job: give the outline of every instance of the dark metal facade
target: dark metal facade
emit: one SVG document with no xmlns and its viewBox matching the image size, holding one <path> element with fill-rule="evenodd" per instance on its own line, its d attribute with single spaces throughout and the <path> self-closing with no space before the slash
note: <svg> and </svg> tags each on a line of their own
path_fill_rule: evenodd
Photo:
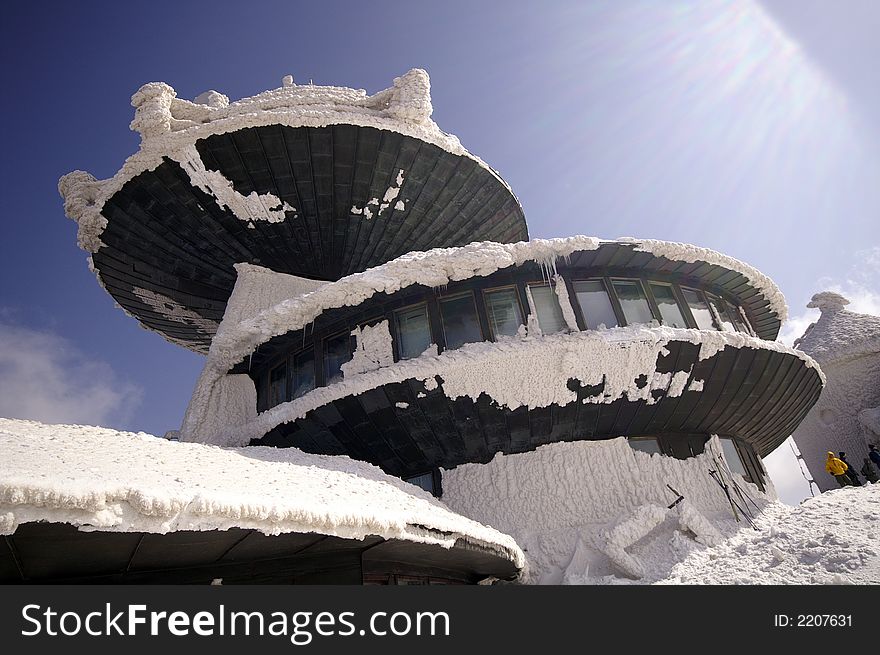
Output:
<svg viewBox="0 0 880 655">
<path fill-rule="evenodd" d="M 270 193 L 295 208 L 282 222 L 252 221 L 251 227 L 196 186 L 178 163 L 168 159 L 154 170 L 137 175 L 107 201 L 101 212 L 109 222 L 100 239 L 106 244 L 92 257 L 100 278 L 114 299 L 146 326 L 194 350 L 207 351 L 213 332 L 197 319 L 220 322 L 235 281 L 234 263 L 246 262 L 312 279 L 331 280 L 383 263 L 409 251 L 463 245 L 479 239 L 511 243 L 529 238 L 524 217 L 516 197 L 498 177 L 469 157 L 449 153 L 436 146 L 390 131 L 347 125 L 317 128 L 273 126 L 244 129 L 201 139 L 195 144 L 207 170 L 221 173 L 241 195 Z M 394 210 L 394 202 L 380 215 L 368 219 L 351 211 L 385 195 L 402 169 L 406 173 L 398 199 L 405 203 L 405 210 Z M 171 318 L 134 294 L 135 287 L 160 294 L 197 316 Z"/>
</svg>

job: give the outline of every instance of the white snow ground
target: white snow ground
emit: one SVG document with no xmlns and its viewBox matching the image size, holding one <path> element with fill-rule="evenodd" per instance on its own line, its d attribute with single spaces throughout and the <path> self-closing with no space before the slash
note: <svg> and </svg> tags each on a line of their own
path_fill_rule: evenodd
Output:
<svg viewBox="0 0 880 655">
<path fill-rule="evenodd" d="M 777 502 L 769 504 L 756 522 L 759 529 L 742 528 L 718 546 L 695 550 L 672 568 L 668 576 L 659 580 L 663 584 L 880 584 L 880 483 L 861 487 L 849 487 L 829 491 L 793 507 Z"/>
<path fill-rule="evenodd" d="M 587 570 L 582 576 L 570 565 L 558 583 L 569 584 L 746 585 L 880 585 L 880 483 L 865 487 L 850 487 L 826 492 L 795 507 L 779 502 L 769 502 L 755 521 L 757 529 L 730 520 L 714 523 L 724 535 L 722 543 L 709 547 L 694 542 L 677 523 L 668 519 L 645 538 L 626 550 L 647 567 L 644 577 L 638 580 L 589 569 L 588 561 L 581 559 Z"/>
</svg>

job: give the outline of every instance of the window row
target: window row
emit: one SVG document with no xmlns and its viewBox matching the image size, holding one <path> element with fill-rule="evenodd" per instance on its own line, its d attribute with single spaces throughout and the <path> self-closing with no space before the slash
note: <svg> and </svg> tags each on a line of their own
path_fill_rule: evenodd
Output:
<svg viewBox="0 0 880 655">
<path fill-rule="evenodd" d="M 537 282 L 523 285 L 464 292 L 441 297 L 434 303 L 423 302 L 402 308 L 367 324 L 389 319 L 395 361 L 417 357 L 437 343 L 441 350 L 454 350 L 465 344 L 514 336 L 522 329 L 527 314 L 534 313 L 543 334 L 552 334 L 569 330 L 554 283 Z M 670 327 L 733 331 L 753 333 L 741 308 L 726 302 L 720 297 L 699 289 L 663 282 L 633 278 L 589 278 L 571 280 L 569 297 L 580 328 L 590 330 L 656 322 Z M 268 391 L 260 405 L 265 408 L 298 398 L 319 385 L 331 384 L 342 379 L 342 366 L 351 359 L 354 345 L 350 332 L 346 331 L 324 339 L 317 350 L 313 347 L 298 353 L 269 371 Z"/>
<path fill-rule="evenodd" d="M 668 455 L 683 459 L 704 453 L 705 436 L 692 435 L 688 437 L 677 437 L 664 440 L 664 444 L 658 437 L 628 437 L 627 442 L 632 449 L 650 454 Z M 726 466 L 731 472 L 739 474 L 745 479 L 756 484 L 763 489 L 763 467 L 753 449 L 739 443 L 731 437 L 721 436 L 719 440 L 722 448 L 722 455 Z"/>
</svg>

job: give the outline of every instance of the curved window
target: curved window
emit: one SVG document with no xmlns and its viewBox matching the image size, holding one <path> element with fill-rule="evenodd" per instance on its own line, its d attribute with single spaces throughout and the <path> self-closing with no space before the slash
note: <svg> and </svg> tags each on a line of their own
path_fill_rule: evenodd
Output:
<svg viewBox="0 0 880 655">
<path fill-rule="evenodd" d="M 738 474 L 746 478 L 749 477 L 746 471 L 734 441 L 727 437 L 720 437 L 719 440 L 721 444 L 725 462 L 730 471 Z"/>
<path fill-rule="evenodd" d="M 738 331 L 748 334 L 752 334 L 752 330 L 750 328 L 746 318 L 741 308 L 730 304 L 728 304 L 728 309 L 735 326 Z"/>
<path fill-rule="evenodd" d="M 435 338 L 436 331 L 441 329 L 447 351 L 469 343 L 517 335 L 524 322 L 525 308 L 520 301 L 523 291 L 544 335 L 570 331 L 560 300 L 555 284 L 570 283 L 569 301 L 578 321 L 589 330 L 658 322 L 676 328 L 696 327 L 702 330 L 728 330 L 754 335 L 743 308 L 719 295 L 699 288 L 681 286 L 659 271 L 660 279 L 611 277 L 557 278 L 556 283 L 530 282 L 526 271 L 516 274 L 505 272 L 504 277 L 482 283 L 479 278 L 454 283 L 451 294 L 433 301 L 433 290 L 413 290 L 405 298 L 422 301 L 396 309 L 384 309 L 371 304 L 370 321 L 389 320 L 395 361 L 419 357 L 435 343 L 442 344 L 443 340 Z M 258 411 L 301 397 L 316 387 L 331 384 L 343 378 L 341 366 L 352 359 L 352 340 L 349 332 L 336 332 L 340 323 L 334 321 L 331 336 L 317 335 L 308 339 L 299 333 L 289 341 L 289 350 L 255 365 L 251 373 L 257 389 Z M 349 310 L 349 323 L 356 328 L 363 317 Z M 391 308 L 402 303 L 391 300 Z M 376 309 L 382 314 L 376 319 Z"/>
<path fill-rule="evenodd" d="M 618 321 L 615 312 L 604 283 L 601 279 L 593 279 L 573 282 L 573 286 L 576 298 L 580 307 L 587 329 L 613 328 L 618 326 Z"/>
<path fill-rule="evenodd" d="M 411 477 L 404 478 L 405 482 L 412 484 L 434 495 L 437 495 L 434 480 L 434 476 L 432 472 L 428 472 Z"/>
<path fill-rule="evenodd" d="M 700 291 L 684 287 L 680 287 L 683 295 L 688 305 L 695 322 L 698 329 L 705 330 L 716 330 L 711 311 L 708 304 Z"/>
<path fill-rule="evenodd" d="M 554 288 L 548 284 L 529 284 L 528 289 L 542 334 L 552 334 L 566 330 L 567 326 Z"/>
<path fill-rule="evenodd" d="M 426 304 L 422 304 L 417 306 L 408 308 L 395 312 L 396 338 L 398 354 L 400 360 L 418 357 L 431 345 L 431 334 Z"/>
<path fill-rule="evenodd" d="M 269 378 L 269 397 L 268 401 L 270 407 L 280 404 L 287 401 L 287 364 L 283 363 L 270 371 Z"/>
<path fill-rule="evenodd" d="M 650 454 L 663 454 L 657 439 L 652 437 L 627 437 L 627 443 L 632 449 Z"/>
<path fill-rule="evenodd" d="M 627 325 L 640 324 L 650 324 L 654 319 L 646 295 L 639 280 L 624 280 L 616 279 L 611 281 L 615 292 L 622 308 Z"/>
<path fill-rule="evenodd" d="M 298 354 L 293 356 L 292 389 L 292 398 L 296 399 L 315 388 L 315 379 L 314 352 L 311 348 Z"/>
<path fill-rule="evenodd" d="M 654 282 L 650 282 L 649 286 L 656 302 L 661 316 L 661 320 L 664 325 L 677 328 L 686 328 L 688 326 L 681 308 L 678 303 L 672 285 Z"/>
<path fill-rule="evenodd" d="M 706 294 L 710 304 L 715 313 L 723 331 L 735 332 L 736 329 L 732 320 L 728 313 L 726 303 L 720 298 L 711 294 Z"/>
<path fill-rule="evenodd" d="M 515 336 L 523 323 L 522 315 L 516 289 L 511 287 L 484 292 L 486 310 L 490 329 L 492 336 L 496 341 L 501 336 Z"/>
<path fill-rule="evenodd" d="M 446 349 L 456 349 L 467 343 L 479 342 L 483 340 L 472 292 L 459 296 L 441 299 L 439 304 L 444 334 Z"/>
<path fill-rule="evenodd" d="M 350 361 L 352 355 L 351 350 L 351 341 L 350 334 L 348 332 L 329 338 L 325 340 L 324 360 L 325 368 L 325 383 L 330 384 L 343 380 L 342 365 Z"/>
</svg>

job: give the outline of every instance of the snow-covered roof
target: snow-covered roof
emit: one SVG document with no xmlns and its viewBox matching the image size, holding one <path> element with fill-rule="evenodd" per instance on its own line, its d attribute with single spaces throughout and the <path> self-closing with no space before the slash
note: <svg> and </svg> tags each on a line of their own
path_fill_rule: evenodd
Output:
<svg viewBox="0 0 880 655">
<path fill-rule="evenodd" d="M 705 262 L 741 273 L 766 300 L 781 322 L 787 317 L 787 308 L 783 294 L 772 280 L 753 267 L 710 249 L 672 242 L 626 238 L 618 241 L 608 241 L 593 237 L 580 235 L 565 238 L 543 239 L 507 244 L 491 242 L 475 242 L 458 248 L 437 248 L 422 252 L 410 252 L 387 263 L 318 287 L 312 292 L 286 299 L 257 313 L 245 321 L 223 320 L 211 345 L 209 359 L 211 364 L 227 370 L 263 343 L 274 337 L 302 328 L 328 309 L 358 305 L 379 293 L 390 294 L 410 286 L 442 287 L 451 282 L 492 274 L 498 270 L 532 261 L 554 270 L 557 258 L 565 258 L 579 251 L 595 250 L 604 244 L 623 243 L 633 246 L 634 250 L 681 262 Z M 236 307 L 233 312 L 236 317 L 246 314 Z M 279 284 L 286 284 L 287 276 L 279 275 Z"/>
<path fill-rule="evenodd" d="M 795 342 L 796 347 L 823 363 L 827 363 L 880 352 L 880 316 L 867 315 L 848 311 L 844 308 L 850 301 L 837 293 L 827 291 L 815 294 L 807 307 L 821 309 L 820 318 L 808 327 L 803 336 Z"/>
<path fill-rule="evenodd" d="M 456 136 L 443 132 L 431 118 L 430 80 L 426 71 L 414 68 L 394 81 L 391 87 L 368 96 L 366 91 L 334 86 L 296 85 L 289 76 L 284 79 L 281 87 L 230 103 L 226 96 L 215 91 L 203 93 L 192 102 L 178 98 L 174 89 L 161 81 L 145 84 L 131 97 L 132 105 L 137 109 L 130 127 L 141 135 L 141 146 L 112 178 L 100 181 L 85 171 L 73 171 L 59 180 L 59 190 L 65 201 L 65 213 L 79 224 L 78 237 L 80 247 L 89 252 L 96 252 L 104 245 L 100 239 L 108 221 L 101 213 L 104 204 L 130 180 L 143 172 L 155 169 L 167 158 L 180 162 L 191 177 L 198 176 L 200 186 L 207 188 L 240 217 L 271 221 L 284 220 L 283 206 L 278 198 L 238 197 L 230 188 L 230 183 L 212 171 L 205 171 L 198 156 L 193 156 L 197 140 L 246 128 L 276 125 L 291 127 L 322 127 L 345 124 L 390 131 L 422 140 L 450 153 L 470 158 L 492 174 L 512 193 L 509 187 L 491 167 L 463 147 Z M 251 206 L 257 206 L 258 216 L 252 216 Z"/>
<path fill-rule="evenodd" d="M 293 448 L 281 449 L 261 447 L 226 449 L 207 445 L 169 441 L 143 433 L 121 432 L 105 428 L 75 425 L 48 425 L 26 420 L 0 419 L 0 534 L 13 534 L 19 524 L 38 521 L 68 523 L 85 530 L 164 533 L 183 530 L 253 529 L 268 535 L 297 532 L 361 539 L 372 535 L 451 548 L 460 539 L 486 547 L 522 568 L 526 557 L 511 537 L 450 511 L 444 504 L 420 488 L 387 475 L 374 466 L 341 456 L 310 455 Z"/>
</svg>

